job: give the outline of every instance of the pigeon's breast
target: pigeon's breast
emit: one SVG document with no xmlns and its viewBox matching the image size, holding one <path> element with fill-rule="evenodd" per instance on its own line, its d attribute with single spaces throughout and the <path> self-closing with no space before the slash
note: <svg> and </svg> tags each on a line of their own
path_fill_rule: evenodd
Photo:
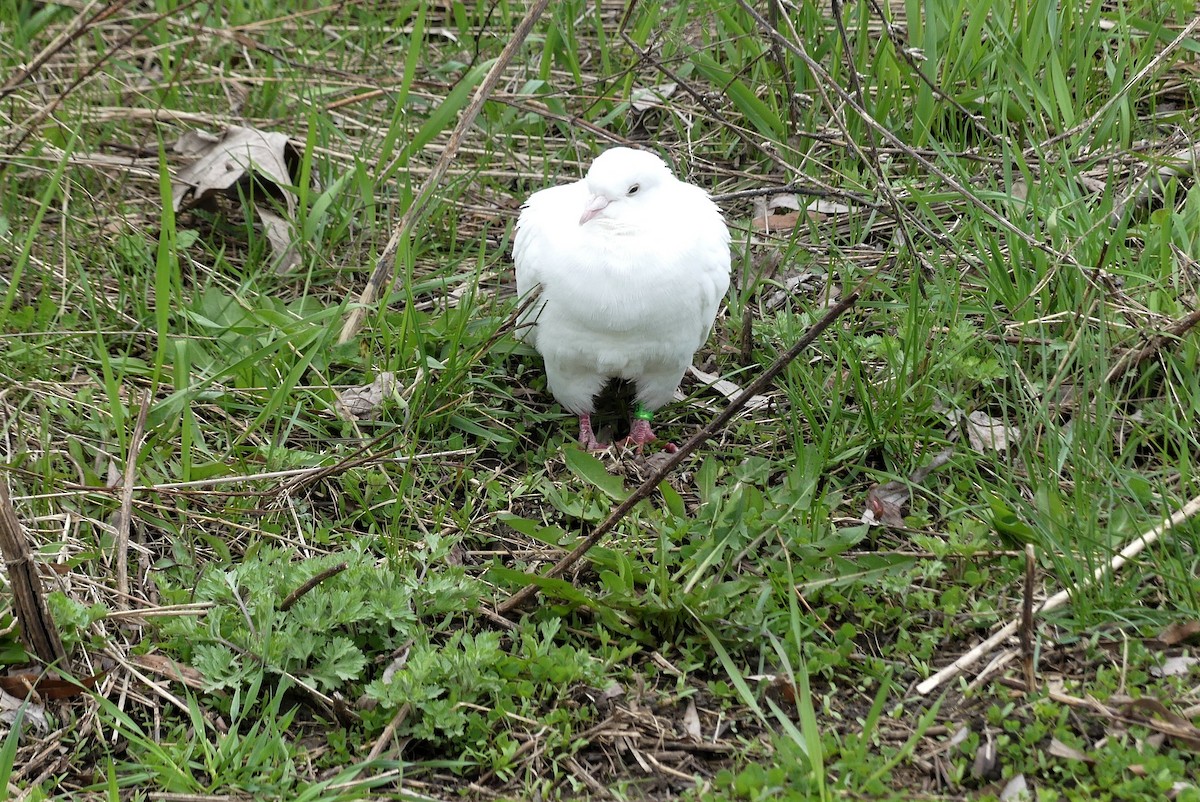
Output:
<svg viewBox="0 0 1200 802">
<path fill-rule="evenodd" d="M 600 375 L 633 378 L 650 368 L 687 361 L 706 337 L 727 282 L 727 271 L 697 269 L 696 255 L 687 248 L 674 250 L 662 243 L 638 243 L 633 237 L 603 237 L 576 253 L 572 269 L 558 271 L 544 282 L 541 310 L 537 317 L 537 348 L 545 355 L 580 364 L 586 362 Z"/>
</svg>

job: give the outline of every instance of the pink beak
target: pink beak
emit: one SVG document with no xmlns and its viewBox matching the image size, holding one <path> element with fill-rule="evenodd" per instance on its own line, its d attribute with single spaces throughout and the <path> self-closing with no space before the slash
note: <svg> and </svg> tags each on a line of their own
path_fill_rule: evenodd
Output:
<svg viewBox="0 0 1200 802">
<path fill-rule="evenodd" d="M 579 225 L 583 225 L 597 216 L 608 206 L 610 202 L 608 198 L 601 195 L 593 195 L 586 204 L 584 212 L 580 218 Z"/>
</svg>

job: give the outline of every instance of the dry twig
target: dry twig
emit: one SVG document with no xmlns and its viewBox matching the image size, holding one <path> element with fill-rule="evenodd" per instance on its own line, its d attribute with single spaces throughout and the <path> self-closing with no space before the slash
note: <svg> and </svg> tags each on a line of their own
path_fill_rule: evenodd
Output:
<svg viewBox="0 0 1200 802">
<path fill-rule="evenodd" d="M 0 477 L 0 549 L 3 553 L 13 597 L 13 611 L 20 624 L 23 638 L 37 657 L 47 664 L 66 663 L 67 656 L 56 626 L 47 609 L 36 567 L 33 552 L 25 538 L 18 518 L 11 502 L 6 481 Z"/>
<path fill-rule="evenodd" d="M 1030 693 L 1034 693 L 1037 687 L 1036 678 L 1035 650 L 1036 646 L 1034 623 L 1034 588 L 1036 563 L 1035 558 L 1035 549 L 1033 544 L 1027 544 L 1025 551 L 1025 578 L 1023 591 L 1022 622 L 1020 633 L 1020 640 L 1026 684 L 1026 690 Z"/>
<path fill-rule="evenodd" d="M 143 394 L 138 415 L 129 442 L 123 474 L 121 500 L 116 527 L 115 549 L 116 563 L 116 579 L 119 596 L 116 603 L 123 609 L 127 609 L 130 594 L 128 572 L 128 553 L 131 524 L 134 489 L 134 476 L 144 437 L 146 420 L 150 402 L 150 393 Z"/>
</svg>

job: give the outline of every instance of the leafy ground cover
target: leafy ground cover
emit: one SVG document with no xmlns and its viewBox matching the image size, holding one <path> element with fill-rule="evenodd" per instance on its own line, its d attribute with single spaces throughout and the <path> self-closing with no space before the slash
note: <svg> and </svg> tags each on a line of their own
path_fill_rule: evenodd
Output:
<svg viewBox="0 0 1200 802">
<path fill-rule="evenodd" d="M 1198 579 L 1198 322 L 1200 26 L 1191 2 L 760 3 L 550 3 L 525 39 L 515 36 L 526 3 L 193 1 L 44 3 L 0 0 L 0 464 L 68 656 L 37 689 L 5 585 L 0 630 L 5 665 L 0 779 L 14 799 L 328 800 L 389 798 L 994 799 L 1196 799 Z M 660 432 L 684 444 L 842 300 L 845 311 L 755 399 L 693 452 L 560 577 L 545 573 L 662 465 L 663 454 L 583 453 L 573 446 L 574 422 L 549 399 L 536 355 L 512 339 L 511 227 L 521 200 L 538 187 L 575 178 L 610 143 L 651 145 L 719 199 L 735 235 L 735 286 Z M 281 176 L 244 180 L 215 202 L 175 204 L 189 131 L 221 135 L 231 124 L 288 135 Z M 471 126 L 456 127 L 508 43 L 518 46 Z M 380 259 L 397 280 L 366 306 L 355 307 Z M 937 674 L 998 631 L 998 640 L 951 677 Z M 518 607 L 508 600 L 534 581 L 539 595 Z M 1132 542 L 1144 547 L 1118 568 L 1112 559 Z"/>
</svg>

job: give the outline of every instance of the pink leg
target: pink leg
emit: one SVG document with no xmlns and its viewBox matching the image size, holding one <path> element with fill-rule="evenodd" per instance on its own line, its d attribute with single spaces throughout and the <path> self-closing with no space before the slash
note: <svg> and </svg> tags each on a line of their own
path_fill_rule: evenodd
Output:
<svg viewBox="0 0 1200 802">
<path fill-rule="evenodd" d="M 590 414 L 583 413 L 578 416 L 580 432 L 579 437 L 580 444 L 583 449 L 589 451 L 602 450 L 605 446 L 599 442 L 594 433 L 591 425 Z"/>
<path fill-rule="evenodd" d="M 634 418 L 631 422 L 631 428 L 629 436 L 625 442 L 627 446 L 632 446 L 640 453 L 644 445 L 654 441 L 656 437 L 650 425 L 649 421 L 639 418 Z"/>
</svg>

